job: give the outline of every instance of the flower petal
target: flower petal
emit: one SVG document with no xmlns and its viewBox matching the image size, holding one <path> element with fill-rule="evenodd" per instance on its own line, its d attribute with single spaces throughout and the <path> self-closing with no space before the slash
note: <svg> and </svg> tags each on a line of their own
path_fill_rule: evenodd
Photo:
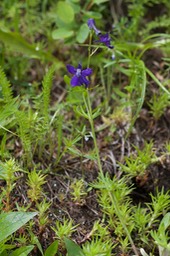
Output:
<svg viewBox="0 0 170 256">
<path fill-rule="evenodd" d="M 92 69 L 90 68 L 86 68 L 88 69 L 82 70 L 82 75 L 84 76 L 88 76 L 92 74 Z"/>
<path fill-rule="evenodd" d="M 71 84 L 73 87 L 82 85 L 80 79 L 80 78 L 81 77 L 73 76 L 71 80 Z"/>
<path fill-rule="evenodd" d="M 96 42 L 100 42 L 105 44 L 108 48 L 113 49 L 114 48 L 111 44 L 111 39 L 108 33 L 104 34 L 99 35 L 99 40 Z"/>
<path fill-rule="evenodd" d="M 94 30 L 95 34 L 97 35 L 101 34 L 101 31 L 96 28 L 94 19 L 90 18 L 90 20 L 89 18 L 87 24 L 89 28 Z"/>
<path fill-rule="evenodd" d="M 103 43 L 110 41 L 110 38 L 108 33 L 106 34 L 102 34 L 99 36 L 100 42 L 104 42 Z"/>
<path fill-rule="evenodd" d="M 82 75 L 79 80 L 81 84 L 81 85 L 85 85 L 87 88 L 90 83 L 90 81 L 86 79 L 86 77 Z"/>
<path fill-rule="evenodd" d="M 81 69 L 82 71 L 82 66 L 79 62 L 78 67 L 77 69 Z"/>
<path fill-rule="evenodd" d="M 88 19 L 87 24 L 90 29 L 93 29 L 94 25 L 95 27 L 95 22 L 93 18 L 89 18 L 91 19 Z"/>
<path fill-rule="evenodd" d="M 76 73 L 76 68 L 75 68 L 71 65 L 67 64 L 69 65 L 66 66 L 69 73 L 74 74 Z"/>
</svg>

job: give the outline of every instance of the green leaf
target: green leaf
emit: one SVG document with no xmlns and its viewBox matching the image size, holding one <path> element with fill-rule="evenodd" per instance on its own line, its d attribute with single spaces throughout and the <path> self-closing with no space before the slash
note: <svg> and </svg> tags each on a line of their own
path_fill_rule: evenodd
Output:
<svg viewBox="0 0 170 256">
<path fill-rule="evenodd" d="M 71 81 L 70 77 L 69 77 L 66 75 L 64 75 L 64 82 L 68 85 L 70 85 L 70 81 Z"/>
<path fill-rule="evenodd" d="M 4 241 L 0 243 L 0 256 L 3 256 L 7 255 L 8 256 L 7 251 L 8 251 L 16 247 L 16 245 L 6 244 L 8 243 L 6 243 L 8 239 L 5 239 Z"/>
<path fill-rule="evenodd" d="M 167 212 L 161 221 L 159 228 L 159 229 L 163 228 L 163 230 L 166 230 L 170 225 L 170 212 L 168 212 L 168 214 Z"/>
<path fill-rule="evenodd" d="M 138 60 L 137 62 L 136 60 L 136 68 L 135 72 L 134 72 L 132 77 L 130 86 L 130 90 L 134 90 L 134 88 L 137 88 L 135 95 L 136 101 L 135 110 L 134 108 L 135 113 L 132 119 L 130 126 L 126 135 L 126 139 L 128 137 L 131 132 L 134 125 L 142 107 L 144 102 L 145 96 L 146 86 L 147 82 L 146 75 L 146 70 L 144 62 L 142 60 Z M 138 92 L 138 96 L 137 94 Z M 131 93 L 132 95 L 132 92 Z M 134 99 L 133 100 L 134 102 Z"/>
<path fill-rule="evenodd" d="M 4 252 L 0 253 L 0 256 L 8 256 L 8 255 L 7 251 L 2 251 Z"/>
<path fill-rule="evenodd" d="M 76 256 L 74 255 L 79 256 L 84 256 L 84 254 L 80 246 L 79 246 L 69 239 L 65 238 L 64 239 L 64 240 L 68 254 L 68 256 Z"/>
<path fill-rule="evenodd" d="M 41 253 L 42 256 L 44 255 L 43 252 L 42 246 L 39 241 L 36 235 L 30 230 L 29 233 L 30 234 L 32 243 L 35 244 Z"/>
<path fill-rule="evenodd" d="M 73 3 L 79 3 L 81 1 L 79 0 L 72 0 Z"/>
<path fill-rule="evenodd" d="M 68 149 L 73 155 L 82 156 L 82 153 L 77 149 L 73 147 L 68 147 Z"/>
<path fill-rule="evenodd" d="M 50 256 L 48 255 L 52 256 L 55 256 L 58 250 L 58 241 L 54 241 L 46 250 L 44 256 Z"/>
<path fill-rule="evenodd" d="M 85 90 L 86 89 L 82 87 L 84 86 L 77 86 L 75 87 L 71 87 L 68 93 L 67 99 L 67 103 L 68 102 L 72 104 L 76 104 L 80 105 L 83 101 L 83 93 Z"/>
<path fill-rule="evenodd" d="M 99 5 L 102 3 L 108 2 L 110 0 L 94 0 L 93 3 Z"/>
<path fill-rule="evenodd" d="M 84 154 L 83 157 L 91 160 L 96 161 L 97 157 L 96 159 L 95 153 L 94 155 L 91 151 L 90 153 L 92 154 Z"/>
<path fill-rule="evenodd" d="M 59 1 L 57 5 L 57 10 L 56 12 L 59 18 L 65 23 L 69 23 L 73 21 L 74 19 L 74 12 L 73 8 L 69 4 L 65 2 Z"/>
<path fill-rule="evenodd" d="M 18 249 L 17 249 L 10 254 L 10 256 L 26 256 L 33 250 L 34 246 L 32 245 L 28 246 L 24 246 Z"/>
<path fill-rule="evenodd" d="M 1 41 L 6 45 L 10 46 L 11 50 L 13 51 L 17 51 L 31 58 L 37 58 L 39 59 L 52 61 L 58 64 L 58 68 L 62 66 L 63 66 L 63 64 L 53 56 L 49 53 L 44 52 L 37 49 L 36 50 L 36 45 L 30 44 L 22 37 L 21 36 L 20 34 L 12 32 L 4 32 L 4 31 L 0 29 L 0 41 Z"/>
<path fill-rule="evenodd" d="M 146 72 L 148 73 L 151 78 L 155 81 L 155 84 L 156 82 L 158 86 L 165 92 L 170 96 L 170 94 L 169 90 L 166 89 L 163 85 L 156 77 L 150 70 L 145 67 Z"/>
<path fill-rule="evenodd" d="M 35 212 L 11 212 L 9 213 L 1 213 L 0 216 L 0 242 L 2 241 L 10 235 L 21 227 L 36 215 L 38 214 Z"/>
<path fill-rule="evenodd" d="M 79 43 L 83 43 L 87 38 L 89 33 L 89 29 L 87 25 L 88 24 L 85 24 L 81 25 L 81 26 L 79 30 L 76 38 Z"/>
<path fill-rule="evenodd" d="M 102 17 L 101 13 L 97 12 L 90 11 L 86 12 L 88 11 L 84 12 L 84 16 L 87 20 L 87 18 L 102 19 Z"/>
<path fill-rule="evenodd" d="M 74 11 L 74 14 L 79 14 L 81 12 L 81 8 L 80 3 L 77 2 L 77 4 L 75 0 L 75 2 L 72 0 L 70 3 L 70 4 L 72 7 Z"/>
<path fill-rule="evenodd" d="M 54 30 L 52 33 L 52 38 L 56 40 L 57 39 L 63 39 L 73 36 L 74 32 L 74 31 L 66 29 L 67 28 L 61 28 Z"/>
</svg>

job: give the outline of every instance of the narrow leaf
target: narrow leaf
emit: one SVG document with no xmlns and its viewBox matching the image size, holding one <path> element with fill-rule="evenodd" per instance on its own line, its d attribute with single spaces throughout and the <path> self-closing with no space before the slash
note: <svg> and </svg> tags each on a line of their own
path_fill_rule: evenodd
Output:
<svg viewBox="0 0 170 256">
<path fill-rule="evenodd" d="M 50 256 L 48 255 L 52 256 L 55 256 L 58 250 L 58 241 L 54 241 L 46 250 L 44 256 Z"/>
<path fill-rule="evenodd" d="M 132 129 L 138 117 L 140 112 L 143 105 L 144 99 L 145 99 L 146 83 L 147 83 L 146 76 L 146 69 L 144 64 L 142 60 L 141 60 L 137 62 L 137 66 L 136 67 L 137 73 L 135 73 L 134 77 L 134 81 L 132 78 L 132 88 L 133 86 L 137 88 L 138 88 L 138 93 L 139 93 L 137 101 L 136 100 L 137 105 L 135 109 L 135 113 L 132 119 L 130 126 L 126 135 L 126 139 L 128 137 L 131 132 Z M 140 73 L 140 77 L 139 75 Z"/>
<path fill-rule="evenodd" d="M 170 225 L 170 212 L 168 212 L 168 214 L 167 212 L 161 221 L 161 222 L 159 227 L 160 231 L 163 225 L 163 229 L 166 230 Z"/>
<path fill-rule="evenodd" d="M 10 256 L 26 256 L 33 250 L 34 246 L 32 245 L 28 246 L 24 246 L 18 249 L 17 249 L 10 254 Z"/>
<path fill-rule="evenodd" d="M 94 2 L 93 0 L 94 4 L 100 5 L 100 4 L 110 1 L 108 0 L 94 0 Z"/>
</svg>

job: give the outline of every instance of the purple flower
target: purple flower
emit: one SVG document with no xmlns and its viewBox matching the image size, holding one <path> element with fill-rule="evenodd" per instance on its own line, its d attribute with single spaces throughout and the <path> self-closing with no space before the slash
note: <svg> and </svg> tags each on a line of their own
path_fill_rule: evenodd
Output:
<svg viewBox="0 0 170 256">
<path fill-rule="evenodd" d="M 91 18 L 90 20 L 89 18 L 87 23 L 89 28 L 94 30 L 95 33 L 98 37 L 100 39 L 95 42 L 99 42 L 105 44 L 108 48 L 113 49 L 113 46 L 111 44 L 111 39 L 109 35 L 109 33 L 103 34 L 102 35 L 101 31 L 96 28 L 94 19 Z"/>
<path fill-rule="evenodd" d="M 97 35 L 101 34 L 101 31 L 97 29 L 95 23 L 94 19 L 90 18 L 90 20 L 89 18 L 87 24 L 89 28 L 94 30 L 95 34 Z"/>
<path fill-rule="evenodd" d="M 89 80 L 86 79 L 86 76 L 90 76 L 92 73 L 92 69 L 88 68 L 83 70 L 81 64 L 79 64 L 77 68 L 75 68 L 71 65 L 68 64 L 67 67 L 68 72 L 72 74 L 73 75 L 74 75 L 71 80 L 71 86 L 76 87 L 74 86 L 78 86 L 85 85 L 85 87 L 88 87 L 90 83 Z"/>
<path fill-rule="evenodd" d="M 106 45 L 108 48 L 113 49 L 114 48 L 111 44 L 111 39 L 108 33 L 104 34 L 100 34 L 99 36 L 99 40 L 95 41 L 98 42 L 100 42 Z"/>
</svg>

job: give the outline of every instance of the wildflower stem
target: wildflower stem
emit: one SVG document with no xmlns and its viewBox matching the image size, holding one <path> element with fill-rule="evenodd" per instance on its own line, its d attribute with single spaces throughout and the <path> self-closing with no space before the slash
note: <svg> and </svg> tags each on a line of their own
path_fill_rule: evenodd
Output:
<svg viewBox="0 0 170 256">
<path fill-rule="evenodd" d="M 87 91 L 87 96 L 86 98 L 84 93 L 83 96 L 83 97 L 87 112 L 88 118 L 91 128 L 91 130 L 93 138 L 94 144 L 97 160 L 99 170 L 102 177 L 104 177 L 104 176 L 101 163 L 99 152 L 99 149 L 98 148 L 96 136 L 94 124 L 92 111 L 90 99 L 89 92 Z"/>
<path fill-rule="evenodd" d="M 90 33 L 89 43 L 88 48 L 88 56 L 87 67 L 88 69 L 90 64 L 91 52 L 90 54 L 91 50 L 92 37 L 92 33 Z"/>
</svg>

